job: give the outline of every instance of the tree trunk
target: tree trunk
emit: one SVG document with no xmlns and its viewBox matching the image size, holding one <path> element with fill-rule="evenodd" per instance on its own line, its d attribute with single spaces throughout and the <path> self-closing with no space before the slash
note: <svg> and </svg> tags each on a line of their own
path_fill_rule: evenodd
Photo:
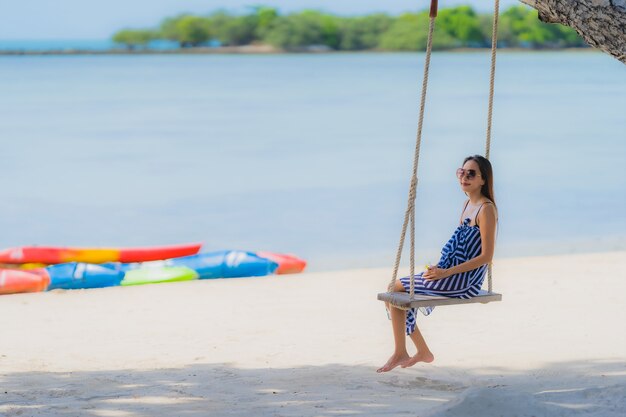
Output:
<svg viewBox="0 0 626 417">
<path fill-rule="evenodd" d="M 538 10 L 540 20 L 549 23 L 560 23 L 574 28 L 582 37 L 590 45 L 612 55 L 622 62 L 626 64 L 626 0 L 519 0 L 522 2 Z"/>
</svg>

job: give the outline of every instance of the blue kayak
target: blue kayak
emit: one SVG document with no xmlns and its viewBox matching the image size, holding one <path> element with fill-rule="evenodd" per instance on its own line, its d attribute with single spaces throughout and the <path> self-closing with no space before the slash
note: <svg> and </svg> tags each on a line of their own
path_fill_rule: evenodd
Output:
<svg viewBox="0 0 626 417">
<path fill-rule="evenodd" d="M 171 259 L 165 262 L 170 266 L 185 266 L 194 270 L 198 273 L 200 279 L 223 278 L 243 277 L 264 276 L 273 274 L 278 267 L 278 264 L 265 258 L 262 258 L 251 252 L 239 251 L 218 251 Z"/>
<path fill-rule="evenodd" d="M 100 265 L 74 262 L 49 266 L 45 268 L 50 276 L 50 283 L 47 290 L 59 289 L 77 289 L 98 288 L 114 286 L 119 286 L 124 277 L 124 272 L 111 269 Z"/>
<path fill-rule="evenodd" d="M 138 269 L 172 267 L 186 267 L 195 270 L 198 274 L 200 279 L 227 278 L 242 277 L 267 276 L 274 273 L 278 267 L 277 263 L 265 258 L 262 258 L 251 252 L 241 251 L 226 250 L 222 251 L 205 253 L 161 261 L 141 263 L 121 264 L 110 263 L 104 265 L 117 271 L 124 272 Z"/>
</svg>

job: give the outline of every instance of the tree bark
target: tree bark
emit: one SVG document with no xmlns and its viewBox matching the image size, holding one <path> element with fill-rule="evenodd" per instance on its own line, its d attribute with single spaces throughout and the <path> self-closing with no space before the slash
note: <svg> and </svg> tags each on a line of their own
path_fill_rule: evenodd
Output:
<svg viewBox="0 0 626 417">
<path fill-rule="evenodd" d="M 560 23 L 574 28 L 588 44 L 609 54 L 626 64 L 626 0 L 519 0 L 522 2 L 538 10 L 540 20 L 549 23 Z"/>
</svg>

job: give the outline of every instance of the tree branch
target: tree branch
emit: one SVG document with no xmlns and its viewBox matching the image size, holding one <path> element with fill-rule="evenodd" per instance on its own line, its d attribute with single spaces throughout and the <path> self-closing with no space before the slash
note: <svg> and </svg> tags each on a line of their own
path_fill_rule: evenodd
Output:
<svg viewBox="0 0 626 417">
<path fill-rule="evenodd" d="M 575 29 L 588 44 L 609 54 L 626 64 L 626 0 L 519 0 L 522 2 L 538 10 L 540 20 L 549 23 L 557 23 L 569 26 Z"/>
</svg>

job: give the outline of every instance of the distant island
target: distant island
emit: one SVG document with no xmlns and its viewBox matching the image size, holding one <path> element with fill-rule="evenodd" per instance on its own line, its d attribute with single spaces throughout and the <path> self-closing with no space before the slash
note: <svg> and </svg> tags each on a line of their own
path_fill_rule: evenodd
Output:
<svg viewBox="0 0 626 417">
<path fill-rule="evenodd" d="M 156 29 L 123 29 L 113 35 L 112 40 L 130 50 L 147 49 L 154 40 L 165 40 L 175 42 L 183 49 L 202 47 L 234 47 L 252 45 L 268 45 L 267 50 L 300 51 L 306 50 L 351 51 L 373 50 L 392 51 L 416 51 L 425 49 L 428 26 L 428 11 L 398 15 L 376 14 L 353 17 L 343 17 L 310 10 L 284 15 L 274 8 L 259 6 L 251 9 L 249 13 L 242 15 L 231 14 L 225 11 L 217 11 L 205 16 L 185 14 L 164 19 Z M 561 25 L 547 24 L 538 20 L 536 10 L 520 5 L 511 7 L 501 12 L 499 39 L 502 47 L 528 48 L 551 48 L 580 47 L 586 45 L 573 29 Z M 433 48 L 439 50 L 461 48 L 477 48 L 490 46 L 492 14 L 478 13 L 470 6 L 459 6 L 439 10 Z"/>
<path fill-rule="evenodd" d="M 236 14 L 221 10 L 205 15 L 183 14 L 166 18 L 154 28 L 128 28 L 120 30 L 111 37 L 114 47 L 104 50 L 83 50 L 3 51 L 3 53 L 64 53 L 68 54 L 83 53 L 267 53 L 302 52 L 365 51 L 420 51 L 425 50 L 429 19 L 427 10 L 395 16 L 380 13 L 353 17 L 344 17 L 311 10 L 282 15 L 276 8 L 261 6 L 251 7 L 247 14 Z M 500 13 L 498 46 L 502 48 L 545 49 L 577 48 L 587 46 L 579 35 L 571 28 L 560 25 L 543 23 L 538 19 L 536 10 L 522 5 L 510 7 Z M 433 43 L 433 50 L 479 49 L 491 46 L 492 14 L 476 12 L 471 6 L 458 6 L 439 10 L 435 36 Z"/>
</svg>

